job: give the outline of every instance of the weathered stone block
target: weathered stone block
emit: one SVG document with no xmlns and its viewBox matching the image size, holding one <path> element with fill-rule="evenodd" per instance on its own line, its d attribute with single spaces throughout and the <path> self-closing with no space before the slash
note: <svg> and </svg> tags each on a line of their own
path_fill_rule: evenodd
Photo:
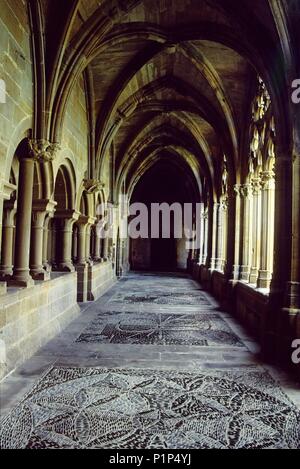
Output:
<svg viewBox="0 0 300 469">
<path fill-rule="evenodd" d="M 5 366 L 1 367 L 0 376 L 6 374 L 32 356 L 43 345 L 44 345 L 56 335 L 61 332 L 66 325 L 79 314 L 80 310 L 76 300 L 77 282 L 77 278 L 76 274 L 65 274 L 61 279 L 57 278 L 51 281 L 34 286 L 33 288 L 17 290 L 13 293 L 2 296 L 3 301 L 0 310 L 0 339 L 4 341 L 7 357 Z"/>
</svg>

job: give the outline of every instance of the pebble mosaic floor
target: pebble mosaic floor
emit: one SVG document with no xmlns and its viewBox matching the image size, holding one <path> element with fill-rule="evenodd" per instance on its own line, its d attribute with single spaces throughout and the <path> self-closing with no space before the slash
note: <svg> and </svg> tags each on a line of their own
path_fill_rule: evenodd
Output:
<svg viewBox="0 0 300 469">
<path fill-rule="evenodd" d="M 300 396 L 299 383 L 294 383 L 284 373 L 266 365 L 259 359 L 259 347 L 229 315 L 221 311 L 214 299 L 202 290 L 196 282 L 181 274 L 131 274 L 97 302 L 82 306 L 82 314 L 59 336 L 43 348 L 39 353 L 0 384 L 1 398 L 0 447 L 4 449 L 59 448 L 153 449 L 258 448 L 300 449 Z"/>
<path fill-rule="evenodd" d="M 220 316 L 215 314 L 181 314 L 127 313 L 115 312 L 110 313 L 100 314 L 80 336 L 76 342 L 95 342 L 123 344 L 186 345 L 207 346 L 211 345 L 220 346 L 228 345 L 242 347 L 243 345 L 239 338 L 235 335 Z"/>
</svg>

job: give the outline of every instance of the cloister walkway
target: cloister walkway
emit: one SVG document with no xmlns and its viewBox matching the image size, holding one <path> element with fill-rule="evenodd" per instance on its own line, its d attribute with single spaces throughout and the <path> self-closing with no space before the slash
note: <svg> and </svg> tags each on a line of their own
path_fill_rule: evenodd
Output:
<svg viewBox="0 0 300 469">
<path fill-rule="evenodd" d="M 222 312 L 215 300 L 187 275 L 179 274 L 131 273 L 96 302 L 82 305 L 81 315 L 59 336 L 42 349 L 37 355 L 1 383 L 1 420 L 0 439 L 2 448 L 169 448 L 174 449 L 213 448 L 300 448 L 300 406 L 299 387 L 290 381 L 284 373 L 264 364 L 259 357 L 259 347 L 234 320 L 229 314 Z"/>
</svg>

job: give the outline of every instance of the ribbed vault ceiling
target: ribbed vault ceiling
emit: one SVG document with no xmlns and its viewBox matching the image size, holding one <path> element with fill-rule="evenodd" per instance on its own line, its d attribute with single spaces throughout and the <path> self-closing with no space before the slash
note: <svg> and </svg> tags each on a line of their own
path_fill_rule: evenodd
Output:
<svg viewBox="0 0 300 469">
<path fill-rule="evenodd" d="M 116 178 L 130 186 L 129 176 L 149 156 L 155 157 L 171 149 L 196 168 L 211 189 L 220 178 L 224 153 L 227 158 L 232 178 L 241 154 L 241 145 L 249 115 L 249 105 L 259 70 L 254 70 L 269 59 L 272 41 L 277 42 L 277 33 L 269 2 L 265 0 L 258 1 L 254 10 L 252 0 L 139 0 L 121 1 L 81 0 L 72 21 L 72 27 L 69 32 L 67 52 L 76 62 L 75 47 L 82 51 L 85 70 L 88 74 L 92 121 L 95 128 L 93 145 L 96 173 L 101 178 L 101 168 L 106 158 L 114 158 Z M 104 35 L 89 39 L 98 26 L 103 15 L 103 25 L 112 17 L 111 24 L 106 26 Z M 262 56 L 256 57 L 255 52 L 259 44 Z M 264 44 L 260 43 L 260 33 L 264 38 Z M 44 0 L 45 11 L 49 4 Z"/>
</svg>

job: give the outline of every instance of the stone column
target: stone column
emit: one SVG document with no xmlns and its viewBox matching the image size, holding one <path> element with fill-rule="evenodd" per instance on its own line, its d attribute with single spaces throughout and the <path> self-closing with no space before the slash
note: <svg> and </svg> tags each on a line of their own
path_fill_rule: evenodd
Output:
<svg viewBox="0 0 300 469">
<path fill-rule="evenodd" d="M 23 147 L 23 154 L 20 158 L 20 164 L 18 188 L 17 217 L 16 226 L 15 255 L 15 262 L 13 276 L 10 284 L 16 286 L 27 287 L 31 286 L 35 283 L 30 275 L 30 269 L 29 265 L 30 257 L 31 226 L 32 214 L 33 188 L 34 174 L 34 167 L 36 163 L 47 164 L 54 159 L 54 147 L 49 142 L 42 140 L 32 140 L 28 139 L 26 143 Z"/>
<path fill-rule="evenodd" d="M 254 178 L 251 183 L 252 187 L 253 201 L 253 213 L 252 236 L 252 263 L 249 280 L 250 284 L 256 285 L 257 283 L 260 264 L 261 244 L 261 178 Z"/>
<path fill-rule="evenodd" d="M 291 341 L 300 336 L 299 318 L 300 314 L 300 272 L 299 265 L 300 252 L 297 253 L 297 245 L 299 249 L 300 203 L 299 191 L 300 183 L 300 148 L 293 148 L 287 143 L 281 144 L 277 142 L 275 149 L 275 174 L 276 182 L 275 199 L 274 258 L 274 267 L 269 298 L 270 310 L 270 317 L 268 335 L 265 341 L 265 352 L 269 353 L 273 360 L 276 356 L 281 360 L 286 359 L 291 363 Z M 300 122 L 299 118 L 294 122 Z M 295 110 L 299 108 L 296 105 Z"/>
<path fill-rule="evenodd" d="M 199 251 L 198 264 L 201 265 L 203 261 L 204 249 L 204 240 L 205 226 L 204 228 L 205 220 L 205 211 L 203 202 L 201 205 L 200 212 L 200 247 Z"/>
<path fill-rule="evenodd" d="M 228 257 L 227 247 L 228 245 L 228 201 L 229 200 L 225 199 L 222 202 L 221 206 L 222 214 L 222 261 L 221 270 L 225 273 L 226 273 Z"/>
<path fill-rule="evenodd" d="M 13 246 L 15 225 L 16 203 L 12 201 L 13 202 L 5 202 L 4 209 L 2 235 L 1 265 L 0 268 L 0 277 L 4 280 L 9 280 L 13 273 Z"/>
<path fill-rule="evenodd" d="M 213 208 L 212 230 L 212 255 L 210 263 L 210 269 L 211 271 L 215 270 L 216 266 L 217 258 L 217 246 L 218 226 L 218 221 L 219 203 L 214 203 Z"/>
<path fill-rule="evenodd" d="M 32 214 L 33 186 L 34 174 L 34 165 L 37 160 L 28 150 L 28 154 L 21 157 L 20 160 L 19 183 L 16 229 L 15 254 L 15 262 L 12 280 L 9 282 L 15 286 L 26 287 L 32 286 L 34 282 L 30 274 L 29 264 L 30 254 L 31 220 Z"/>
<path fill-rule="evenodd" d="M 51 221 L 50 239 L 51 247 L 51 260 L 50 258 L 51 263 L 51 267 L 53 271 L 57 271 L 58 269 L 57 248 L 58 226 L 58 220 L 54 217 Z"/>
<path fill-rule="evenodd" d="M 298 148 L 294 148 L 292 160 L 292 173 L 293 177 L 292 190 L 293 191 L 292 198 L 292 232 L 291 255 L 291 268 L 290 281 L 288 281 L 286 287 L 285 302 L 291 319 L 294 324 L 296 324 L 296 316 L 298 316 L 298 335 L 300 331 L 300 321 L 299 317 L 300 313 L 300 134 L 300 112 L 298 112 L 298 118 L 297 138 Z"/>
<path fill-rule="evenodd" d="M 32 278 L 35 280 L 44 281 L 50 279 L 50 272 L 44 269 L 43 260 L 44 227 L 46 218 L 49 213 L 53 212 L 57 202 L 46 200 L 38 200 L 33 202 L 32 227 L 31 241 L 31 246 L 30 265 Z"/>
<path fill-rule="evenodd" d="M 91 224 L 91 220 L 89 217 L 80 215 L 77 225 L 78 229 L 78 257 L 76 266 L 78 287 L 77 286 L 78 302 L 84 302 L 88 300 L 88 294 L 90 289 L 89 268 L 87 260 L 87 256 L 89 252 L 89 249 L 87 249 L 87 229 Z"/>
<path fill-rule="evenodd" d="M 102 224 L 102 220 L 100 217 L 99 219 L 96 225 L 95 224 L 95 229 L 96 243 L 97 247 L 95 248 L 96 252 L 99 247 L 99 257 L 98 261 L 102 263 L 104 262 L 103 245 L 103 235 Z"/>
<path fill-rule="evenodd" d="M 14 196 L 14 192 L 16 192 L 17 188 L 17 186 L 13 184 L 4 182 L 2 186 L 1 181 L 0 184 L 0 256 L 1 258 L 2 237 L 2 231 L 3 211 L 5 201 L 10 202 L 15 201 L 16 197 Z"/>
<path fill-rule="evenodd" d="M 273 270 L 274 248 L 274 228 L 275 206 L 275 180 L 273 171 L 265 171 L 261 173 L 262 185 L 262 219 L 261 242 L 261 261 L 257 284 L 258 288 L 268 289 L 271 283 Z"/>
<path fill-rule="evenodd" d="M 240 279 L 244 281 L 249 282 L 251 266 L 252 262 L 251 258 L 252 252 L 252 203 L 251 184 L 244 184 L 241 189 L 241 193 L 243 201 L 243 227 L 242 250 L 242 262 L 240 275 Z"/>
<path fill-rule="evenodd" d="M 109 247 L 109 239 L 108 237 L 104 237 L 103 240 L 103 255 L 102 255 L 104 262 L 107 262 L 108 260 L 109 251 L 108 253 Z"/>
<path fill-rule="evenodd" d="M 58 270 L 62 272 L 74 272 L 75 268 L 72 261 L 72 251 L 73 229 L 73 224 L 77 221 L 79 217 L 79 213 L 74 210 L 69 210 L 65 211 L 61 211 L 56 215 L 61 221 L 62 247 L 60 255 Z"/>
<path fill-rule="evenodd" d="M 94 252 L 93 253 L 93 257 L 96 262 L 99 262 L 101 259 L 101 238 L 97 230 L 97 225 L 94 225 L 93 230 L 94 237 L 93 242 L 93 248 Z"/>
<path fill-rule="evenodd" d="M 241 270 L 240 261 L 241 238 L 242 216 L 241 218 L 242 210 L 242 185 L 236 184 L 233 189 L 232 197 L 234 197 L 235 213 L 235 228 L 234 249 L 234 253 L 233 257 L 234 259 L 232 275 L 232 280 L 237 281 L 240 276 L 240 268 Z"/>
<path fill-rule="evenodd" d="M 235 191 L 233 186 L 229 184 L 227 193 L 223 199 L 223 206 L 224 228 L 224 234 L 223 238 L 224 242 L 223 255 L 224 256 L 223 265 L 224 274 L 227 280 L 231 284 L 235 281 L 234 272 L 236 267 L 235 264 L 235 246 L 236 240 L 239 236 L 239 219 L 240 218 L 236 219 L 237 211 L 237 204 Z"/>
<path fill-rule="evenodd" d="M 91 249 L 91 236 L 92 224 L 90 223 L 89 222 L 86 228 L 86 260 L 89 265 L 92 266 L 93 264 Z"/>
<path fill-rule="evenodd" d="M 86 232 L 88 224 L 88 217 L 84 216 L 80 216 L 78 222 L 77 227 L 78 225 L 78 254 L 77 265 L 84 266 L 86 266 L 87 262 L 87 258 L 86 239 Z"/>
<path fill-rule="evenodd" d="M 73 237 L 72 246 L 72 255 L 73 261 L 76 265 L 77 264 L 78 254 L 78 227 L 75 225 L 73 229 L 72 239 Z"/>
<path fill-rule="evenodd" d="M 208 231 L 209 225 L 208 208 L 206 208 L 204 212 L 204 238 L 203 253 L 202 264 L 205 265 L 206 265 L 207 261 L 208 249 Z"/>
<path fill-rule="evenodd" d="M 216 254 L 215 265 L 215 269 L 219 271 L 222 271 L 223 267 L 223 208 L 221 203 L 220 202 L 217 206 L 217 210 L 216 223 L 217 223 L 216 230 Z"/>
<path fill-rule="evenodd" d="M 46 216 L 46 219 L 44 225 L 43 246 L 43 267 L 46 272 L 51 272 L 51 267 L 49 261 L 49 226 L 50 222 L 53 217 L 54 213 L 51 213 Z"/>
</svg>

